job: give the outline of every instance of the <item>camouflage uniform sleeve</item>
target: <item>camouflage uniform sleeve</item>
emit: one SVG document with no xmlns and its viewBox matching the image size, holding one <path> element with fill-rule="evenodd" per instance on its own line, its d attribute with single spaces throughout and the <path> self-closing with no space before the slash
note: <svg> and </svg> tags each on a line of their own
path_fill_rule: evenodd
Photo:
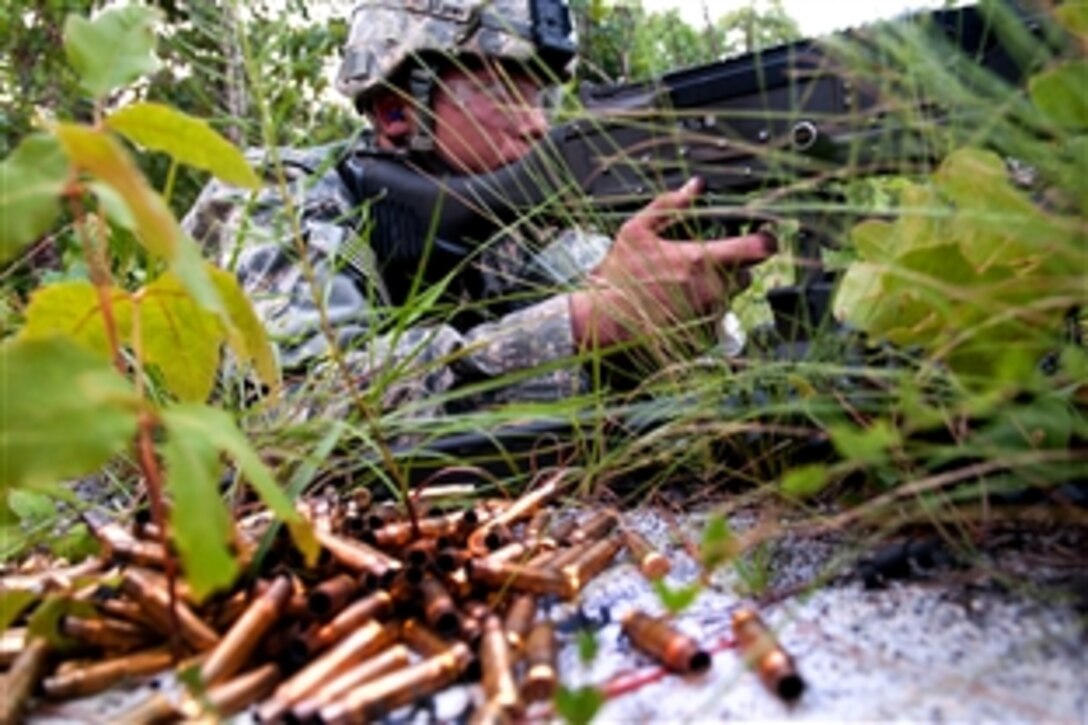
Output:
<svg viewBox="0 0 1088 725">
<path fill-rule="evenodd" d="M 348 192 L 333 167 L 324 173 L 315 170 L 336 150 L 327 148 L 308 152 L 284 152 L 283 171 L 290 204 L 285 203 L 276 180 L 270 179 L 267 186 L 254 193 L 214 181 L 207 186 L 183 221 L 183 228 L 203 245 L 207 255 L 216 259 L 222 267 L 234 271 L 277 347 L 284 369 L 301 368 L 325 355 L 328 345 L 321 326 L 317 300 L 321 301 L 340 345 L 347 347 L 365 338 L 384 299 L 384 289 L 374 267 L 371 250 L 358 239 L 356 211 Z M 300 245 L 313 272 L 312 286 L 298 255 Z M 294 211 L 297 223 L 288 216 Z"/>
</svg>

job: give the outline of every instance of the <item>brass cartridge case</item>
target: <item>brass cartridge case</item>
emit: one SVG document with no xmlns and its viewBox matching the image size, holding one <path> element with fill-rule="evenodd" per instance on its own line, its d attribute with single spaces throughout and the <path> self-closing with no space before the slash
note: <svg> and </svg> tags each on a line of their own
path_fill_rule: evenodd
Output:
<svg viewBox="0 0 1088 725">
<path fill-rule="evenodd" d="M 174 618 L 170 610 L 170 597 L 167 590 L 142 573 L 134 570 L 127 570 L 122 578 L 121 589 L 128 596 L 135 600 L 154 622 L 157 629 L 168 634 L 174 630 Z M 195 649 L 199 651 L 210 649 L 218 643 L 219 637 L 210 627 L 197 617 L 189 607 L 179 598 L 175 603 L 176 619 L 182 639 Z"/>
<path fill-rule="evenodd" d="M 391 647 L 354 666 L 294 706 L 292 713 L 299 722 L 305 722 L 314 717 L 321 708 L 345 696 L 354 689 L 383 675 L 407 667 L 411 660 L 409 649 L 402 644 L 396 644 Z"/>
<path fill-rule="evenodd" d="M 16 658 L 8 672 L 0 677 L 0 724 L 7 725 L 21 722 L 21 717 L 27 701 L 37 685 L 44 671 L 50 648 L 46 640 L 39 637 L 31 637 L 26 643 L 25 647 Z"/>
<path fill-rule="evenodd" d="M 509 725 L 513 720 L 507 708 L 497 701 L 493 700 L 488 700 L 483 703 L 474 709 L 468 721 L 469 725 Z"/>
<path fill-rule="evenodd" d="M 201 676 L 206 686 L 217 684 L 231 677 L 241 669 L 267 633 L 281 617 L 291 592 L 291 583 L 288 577 L 280 575 L 261 596 L 254 600 L 245 612 L 211 652 L 201 668 Z"/>
<path fill-rule="evenodd" d="M 547 568 L 551 567 L 551 563 L 556 557 L 560 550 L 553 548 L 546 548 L 539 551 L 524 563 L 528 568 Z"/>
<path fill-rule="evenodd" d="M 460 638 L 471 645 L 475 648 L 479 642 L 482 635 L 482 619 L 469 611 L 459 610 L 458 613 L 459 622 Z"/>
<path fill-rule="evenodd" d="M 507 610 L 504 621 L 504 627 L 509 646 L 514 654 L 518 655 L 522 652 L 527 637 L 534 623 L 537 611 L 536 598 L 530 594 L 520 594 L 514 598 Z"/>
<path fill-rule="evenodd" d="M 492 518 L 472 532 L 468 541 L 470 551 L 479 554 L 484 553 L 488 548 L 484 540 L 500 526 L 507 527 L 532 515 L 542 506 L 560 493 L 566 470 L 559 469 L 541 484 L 523 495 L 504 510 L 497 513 Z"/>
<path fill-rule="evenodd" d="M 640 571 L 645 578 L 652 581 L 659 579 L 667 575 L 671 569 L 671 565 L 668 559 L 654 548 L 641 534 L 627 527 L 623 527 L 622 532 L 628 549 L 635 560 L 638 564 Z"/>
<path fill-rule="evenodd" d="M 595 542 L 586 549 L 583 555 L 561 570 L 567 580 L 570 588 L 570 596 L 574 596 L 590 581 L 602 572 L 612 561 L 624 546 L 622 539 L 615 537 L 609 537 Z"/>
<path fill-rule="evenodd" d="M 487 700 L 495 702 L 506 710 L 515 711 L 521 708 L 521 700 L 513 673 L 513 663 L 510 653 L 506 635 L 501 622 L 497 616 L 491 614 L 483 621 L 483 632 L 479 647 L 483 687 Z"/>
<path fill-rule="evenodd" d="M 515 541 L 507 544 L 498 549 L 494 550 L 484 558 L 491 563 L 514 562 L 525 563 L 542 545 L 541 540 L 537 539 L 529 539 L 527 538 L 520 541 Z"/>
<path fill-rule="evenodd" d="M 466 525 L 464 512 L 458 511 L 443 515 L 423 518 L 417 521 L 420 538 L 433 539 L 443 537 L 458 537 L 463 531 Z M 407 545 L 416 537 L 410 521 L 403 521 L 388 524 L 372 532 L 374 543 L 379 546 L 390 548 L 397 548 Z"/>
<path fill-rule="evenodd" d="M 156 628 L 155 620 L 135 601 L 115 595 L 107 599 L 100 599 L 95 602 L 96 608 L 105 615 L 121 619 L 141 625 Z"/>
<path fill-rule="evenodd" d="M 373 494 L 369 489 L 363 488 L 356 488 L 351 494 L 350 504 L 362 511 L 369 509 L 373 502 Z"/>
<path fill-rule="evenodd" d="M 25 647 L 27 639 L 27 630 L 24 628 L 15 628 L 6 630 L 0 637 L 0 666 L 5 667 L 12 664 L 18 657 Z"/>
<path fill-rule="evenodd" d="M 589 548 L 589 544 L 583 543 L 556 550 L 547 562 L 548 568 L 560 570 L 582 557 Z"/>
<path fill-rule="evenodd" d="M 457 599 L 462 600 L 471 596 L 475 588 L 473 581 L 470 580 L 467 573 L 467 566 L 457 569 L 445 575 L 443 580 L 446 587 Z"/>
<path fill-rule="evenodd" d="M 612 511 L 605 509 L 593 513 L 587 518 L 578 524 L 568 537 L 571 544 L 590 543 L 595 542 L 611 532 L 617 522 L 616 516 Z"/>
<path fill-rule="evenodd" d="M 462 549 L 447 547 L 437 552 L 434 561 L 435 566 L 440 572 L 449 573 L 461 568 L 471 557 L 468 551 Z"/>
<path fill-rule="evenodd" d="M 103 661 L 78 670 L 71 670 L 44 680 L 43 689 L 48 697 L 59 699 L 88 696 L 106 690 L 125 679 L 152 675 L 170 668 L 173 664 L 173 656 L 168 649 L 158 648 L 133 654 L 120 658 Z"/>
<path fill-rule="evenodd" d="M 541 539 L 545 537 L 549 524 L 552 520 L 554 515 L 554 510 L 549 508 L 542 508 L 535 512 L 525 527 L 524 537 L 528 539 Z"/>
<path fill-rule="evenodd" d="M 632 643 L 637 649 L 655 659 L 671 671 L 682 674 L 702 673 L 711 666 L 711 657 L 706 651 L 702 650 L 696 641 L 674 628 L 663 619 L 655 618 L 640 612 L 631 612 L 622 619 L 622 629 Z"/>
<path fill-rule="evenodd" d="M 375 575 L 381 582 L 383 586 L 389 586 L 402 568 L 401 563 L 394 558 L 362 542 L 343 538 L 329 533 L 316 531 L 316 536 L 324 548 L 342 565 L 358 573 Z"/>
<path fill-rule="evenodd" d="M 88 513 L 83 518 L 91 532 L 103 547 L 105 556 L 131 563 L 156 567 L 162 567 L 166 559 L 165 550 L 159 542 L 145 541 L 137 539 L 118 523 L 108 520 L 97 514 Z"/>
<path fill-rule="evenodd" d="M 366 517 L 368 528 L 375 531 L 387 525 L 398 521 L 401 517 L 401 512 L 395 504 L 389 502 L 385 502 L 378 505 L 369 507 L 368 513 Z"/>
<path fill-rule="evenodd" d="M 805 684 L 798 672 L 791 656 L 784 650 L 756 612 L 748 609 L 735 611 L 732 618 L 734 634 L 739 649 L 747 664 L 755 671 L 766 688 L 784 700 L 792 702 L 801 696 L 805 688 Z"/>
<path fill-rule="evenodd" d="M 400 707 L 437 692 L 457 680 L 472 658 L 471 652 L 465 644 L 456 642 L 447 651 L 400 670 L 395 671 L 356 688 L 343 698 L 322 708 L 319 712 L 320 720 L 326 724 L 339 723 L 352 723 L 377 718 Z"/>
<path fill-rule="evenodd" d="M 266 664 L 208 689 L 205 694 L 206 701 L 221 719 L 237 713 L 268 696 L 280 681 L 283 675 L 277 664 Z"/>
<path fill-rule="evenodd" d="M 146 646 L 149 633 L 145 628 L 126 621 L 110 619 L 89 619 L 71 616 L 65 616 L 60 623 L 60 629 L 63 634 L 86 643 L 107 649 L 118 651 L 129 651 Z"/>
<path fill-rule="evenodd" d="M 446 635 L 456 634 L 459 627 L 456 605 L 446 588 L 436 578 L 427 575 L 420 584 L 424 617 L 428 624 L 441 634 Z"/>
<path fill-rule="evenodd" d="M 307 606 L 308 612 L 318 619 L 324 619 L 343 609 L 351 600 L 358 590 L 360 583 L 358 578 L 342 574 L 325 581 L 311 589 L 307 596 Z"/>
<path fill-rule="evenodd" d="M 421 569 L 425 569 L 430 567 L 436 556 L 437 552 L 437 540 L 432 538 L 425 538 L 414 542 L 405 548 L 403 553 L 403 557 L 408 566 L 416 567 Z"/>
<path fill-rule="evenodd" d="M 553 623 L 548 620 L 541 620 L 534 625 L 528 636 L 525 648 L 526 668 L 521 690 L 522 697 L 529 702 L 534 702 L 552 699 L 558 687 L 557 660 L 557 645 Z"/>
<path fill-rule="evenodd" d="M 542 595 L 570 596 L 570 586 L 562 573 L 549 569 L 533 569 L 523 565 L 511 564 L 492 564 L 482 560 L 473 560 L 467 568 L 470 580 L 498 589 L 508 588 L 515 591 L 526 592 Z"/>
<path fill-rule="evenodd" d="M 349 668 L 392 643 L 397 635 L 396 630 L 371 620 L 363 625 L 277 688 L 271 697 L 258 711 L 259 719 L 266 722 L 277 719 L 297 703 Z"/>
<path fill-rule="evenodd" d="M 475 498 L 478 490 L 474 484 L 444 484 L 442 485 L 434 485 L 414 490 L 411 495 L 413 501 L 420 503 L 453 499 L 469 500 Z"/>
<path fill-rule="evenodd" d="M 559 544 L 569 544 L 571 536 L 578 527 L 577 519 L 573 515 L 569 515 L 557 521 L 550 527 L 547 536 Z"/>
<path fill-rule="evenodd" d="M 447 640 L 418 620 L 412 618 L 405 621 L 401 628 L 401 639 L 413 650 L 425 658 L 442 653 L 451 646 L 451 641 Z"/>
<path fill-rule="evenodd" d="M 154 692 L 139 703 L 116 717 L 116 721 L 130 725 L 153 725 L 157 723 L 172 722 L 179 720 L 182 716 L 181 703 L 176 703 L 171 699 L 160 693 Z"/>
<path fill-rule="evenodd" d="M 393 600 L 389 593 L 384 591 L 378 591 L 349 605 L 326 624 L 318 629 L 313 638 L 314 651 L 319 651 L 328 647 L 337 642 L 354 630 L 362 626 L 371 620 L 387 616 L 393 609 Z"/>
</svg>

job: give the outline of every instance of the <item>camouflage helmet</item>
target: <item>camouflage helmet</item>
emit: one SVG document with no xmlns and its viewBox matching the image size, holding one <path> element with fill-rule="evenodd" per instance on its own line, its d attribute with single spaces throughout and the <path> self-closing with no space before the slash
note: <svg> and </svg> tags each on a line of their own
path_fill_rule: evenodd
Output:
<svg viewBox="0 0 1088 725">
<path fill-rule="evenodd" d="M 354 7 L 351 26 L 336 84 L 339 91 L 355 101 L 361 111 L 375 91 L 393 82 L 408 69 L 441 57 L 477 56 L 540 63 L 559 80 L 568 79 L 575 50 L 571 20 L 565 0 L 365 0 Z"/>
</svg>

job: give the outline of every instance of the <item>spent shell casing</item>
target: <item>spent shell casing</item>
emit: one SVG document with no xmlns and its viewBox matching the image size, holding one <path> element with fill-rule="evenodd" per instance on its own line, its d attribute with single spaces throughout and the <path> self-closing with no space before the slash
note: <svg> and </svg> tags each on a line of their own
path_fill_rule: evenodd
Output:
<svg viewBox="0 0 1088 725">
<path fill-rule="evenodd" d="M 287 576 L 277 578 L 267 590 L 252 603 L 211 652 L 201 668 L 201 676 L 206 686 L 217 684 L 231 677 L 241 669 L 267 633 L 281 617 L 291 593 L 291 581 Z"/>
<path fill-rule="evenodd" d="M 556 520 L 550 528 L 547 535 L 551 539 L 555 541 L 559 544 L 569 544 L 571 536 L 578 527 L 578 522 L 576 516 L 569 515 L 564 518 Z"/>
<path fill-rule="evenodd" d="M 107 619 L 89 619 L 68 615 L 60 621 L 60 629 L 63 634 L 86 643 L 107 649 L 124 652 L 146 647 L 150 632 L 143 627 L 123 620 Z"/>
<path fill-rule="evenodd" d="M 396 522 L 401 518 L 401 512 L 395 503 L 387 502 L 374 506 L 370 506 L 367 516 L 368 529 L 377 530 L 388 524 Z"/>
<path fill-rule="evenodd" d="M 504 624 L 507 639 L 512 652 L 517 656 L 524 650 L 525 641 L 532 627 L 536 617 L 537 607 L 536 597 L 531 594 L 519 594 L 511 602 L 505 615 Z"/>
<path fill-rule="evenodd" d="M 442 635 L 453 635 L 458 631 L 459 625 L 456 606 L 446 587 L 435 577 L 428 575 L 423 578 L 419 586 L 423 607 L 424 617 L 428 624 Z"/>
<path fill-rule="evenodd" d="M 642 612 L 632 611 L 622 619 L 622 627 L 624 632 L 637 649 L 655 659 L 671 671 L 682 674 L 702 673 L 712 665 L 710 655 L 700 647 L 695 640 L 676 629 L 663 619 L 653 617 Z"/>
<path fill-rule="evenodd" d="M 308 612 L 318 619 L 328 618 L 343 609 L 352 599 L 360 588 L 360 582 L 358 578 L 344 574 L 340 574 L 317 585 L 310 590 L 307 596 L 307 606 Z"/>
<path fill-rule="evenodd" d="M 576 561 L 583 556 L 591 544 L 585 543 L 581 543 L 569 547 L 556 550 L 550 558 L 547 563 L 548 568 L 560 570 Z"/>
<path fill-rule="evenodd" d="M 218 717 L 224 718 L 237 713 L 262 700 L 272 693 L 282 678 L 282 673 L 278 664 L 270 663 L 257 668 L 208 689 L 205 694 L 206 701 Z"/>
<path fill-rule="evenodd" d="M 349 669 L 294 706 L 291 712 L 298 722 L 306 722 L 312 719 L 321 708 L 343 697 L 356 688 L 385 674 L 407 667 L 411 660 L 410 650 L 402 644 L 397 644 L 373 656 Z"/>
<path fill-rule="evenodd" d="M 483 621 L 483 632 L 479 647 L 483 687 L 486 698 L 497 703 L 507 710 L 514 711 L 520 709 L 521 701 L 513 672 L 513 660 L 510 653 L 507 638 L 501 621 L 496 615 L 490 615 Z"/>
<path fill-rule="evenodd" d="M 6 667 L 10 665 L 15 661 L 26 646 L 27 638 L 27 632 L 26 628 L 15 628 L 6 630 L 0 637 L 0 667 Z"/>
<path fill-rule="evenodd" d="M 641 534 L 628 527 L 623 527 L 623 535 L 628 549 L 634 559 L 638 564 L 640 571 L 645 578 L 652 581 L 666 576 L 671 571 L 671 565 L 668 559 L 654 548 Z"/>
<path fill-rule="evenodd" d="M 443 581 L 447 589 L 459 600 L 463 600 L 472 596 L 475 586 L 468 576 L 467 565 L 457 569 L 448 573 L 443 576 Z"/>
<path fill-rule="evenodd" d="M 96 514 L 92 515 L 88 513 L 83 518 L 92 534 L 103 547 L 105 555 L 126 562 L 149 566 L 162 566 L 166 559 L 165 550 L 159 542 L 137 540 L 121 525 Z"/>
<path fill-rule="evenodd" d="M 383 586 L 389 586 L 403 567 L 401 563 L 394 558 L 362 542 L 343 538 L 330 533 L 317 531 L 316 536 L 321 545 L 342 565 L 360 574 L 373 574 L 380 580 Z"/>
<path fill-rule="evenodd" d="M 154 725 L 158 723 L 175 722 L 183 717 L 182 708 L 182 703 L 177 702 L 161 693 L 153 692 L 133 707 L 118 715 L 116 720 L 127 725 Z"/>
<path fill-rule="evenodd" d="M 509 725 L 513 720 L 508 709 L 499 702 L 495 700 L 486 700 L 474 709 L 468 721 L 468 725 Z"/>
<path fill-rule="evenodd" d="M 540 568 L 551 567 L 551 562 L 553 561 L 560 550 L 550 546 L 539 551 L 524 564 L 530 568 Z M 554 541 L 548 540 L 554 547 Z"/>
<path fill-rule="evenodd" d="M 452 499 L 469 500 L 475 498 L 478 492 L 475 484 L 445 484 L 427 486 L 414 490 L 411 495 L 413 500 L 420 503 Z"/>
<path fill-rule="evenodd" d="M 26 643 L 24 648 L 16 658 L 8 672 L 0 676 L 0 722 L 4 725 L 13 724 L 22 721 L 22 714 L 27 702 L 37 685 L 44 671 L 50 648 L 46 640 L 40 637 L 31 637 Z"/>
<path fill-rule="evenodd" d="M 406 547 L 403 551 L 403 557 L 408 566 L 424 569 L 429 568 L 434 561 L 437 554 L 437 539 L 431 538 L 424 538 L 416 541 Z"/>
<path fill-rule="evenodd" d="M 522 565 L 506 563 L 493 564 L 482 560 L 472 560 L 466 567 L 470 580 L 498 589 L 506 589 L 543 595 L 569 596 L 570 590 L 567 580 L 562 573 L 551 569 L 535 569 Z"/>
<path fill-rule="evenodd" d="M 326 624 L 318 629 L 312 639 L 313 651 L 320 651 L 340 640 L 352 631 L 363 625 L 369 621 L 387 616 L 393 609 L 393 600 L 388 592 L 379 590 L 349 605 Z"/>
<path fill-rule="evenodd" d="M 356 688 L 343 698 L 322 708 L 319 712 L 320 720 L 327 724 L 338 723 L 353 723 L 379 717 L 400 707 L 435 693 L 456 681 L 472 659 L 472 653 L 464 643 L 455 642 L 449 649 L 442 653 L 400 670 L 395 671 Z"/>
<path fill-rule="evenodd" d="M 614 512 L 606 509 L 595 512 L 577 525 L 567 538 L 574 544 L 593 542 L 598 540 L 610 533 L 617 523 L 617 518 Z"/>
<path fill-rule="evenodd" d="M 157 629 L 168 634 L 173 632 L 175 617 L 171 612 L 170 596 L 165 587 L 161 587 L 150 577 L 140 572 L 130 569 L 122 576 L 121 589 L 126 595 L 135 600 L 154 622 Z M 196 650 L 201 651 L 213 648 L 219 641 L 218 635 L 191 610 L 187 604 L 179 598 L 173 603 L 181 638 Z"/>
<path fill-rule="evenodd" d="M 266 722 L 278 719 L 298 702 L 312 693 L 345 670 L 392 643 L 397 635 L 394 628 L 384 626 L 371 619 L 278 687 L 271 698 L 258 710 L 260 721 Z"/>
<path fill-rule="evenodd" d="M 440 572 L 449 573 L 461 568 L 471 558 L 471 554 L 465 550 L 452 547 L 446 547 L 437 552 L 434 561 L 435 566 Z"/>
<path fill-rule="evenodd" d="M 158 648 L 128 655 L 124 657 L 99 662 L 82 669 L 68 671 L 61 675 L 46 678 L 43 683 L 43 690 L 49 698 L 62 699 L 89 696 L 103 691 L 126 679 L 152 675 L 168 669 L 173 665 L 173 655 L 168 649 Z"/>
<path fill-rule="evenodd" d="M 409 618 L 402 623 L 401 630 L 401 639 L 414 651 L 424 657 L 429 657 L 443 652 L 451 646 L 451 641 L 446 639 L 417 619 Z"/>
<path fill-rule="evenodd" d="M 540 539 L 527 539 L 519 541 L 513 541 L 493 551 L 483 558 L 493 563 L 510 562 L 526 563 L 529 558 L 543 545 Z"/>
<path fill-rule="evenodd" d="M 500 527 L 507 527 L 525 518 L 529 517 L 561 492 L 563 480 L 568 472 L 564 469 L 558 469 L 541 484 L 526 493 L 505 509 L 495 514 L 492 518 L 472 532 L 468 539 L 469 549 L 478 555 L 489 550 L 485 540 Z"/>
<path fill-rule="evenodd" d="M 573 597 L 590 581 L 602 572 L 609 565 L 624 546 L 623 540 L 614 536 L 594 542 L 586 549 L 583 555 L 562 569 L 570 589 L 568 596 Z"/>
<path fill-rule="evenodd" d="M 798 672 L 792 657 L 782 648 L 770 630 L 755 611 L 748 609 L 741 609 L 734 613 L 732 619 L 734 635 L 740 651 L 746 662 L 755 671 L 768 690 L 790 703 L 800 697 L 805 688 L 805 684 Z"/>
<path fill-rule="evenodd" d="M 529 634 L 525 647 L 525 673 L 521 690 L 523 698 L 529 702 L 534 702 L 552 699 L 558 687 L 557 660 L 557 645 L 553 623 L 548 620 L 541 620 L 534 625 Z"/>
<path fill-rule="evenodd" d="M 524 534 L 527 539 L 540 539 L 544 538 L 550 523 L 554 515 L 554 509 L 544 507 L 535 512 L 526 525 Z"/>
<path fill-rule="evenodd" d="M 114 595 L 106 599 L 97 600 L 94 605 L 102 614 L 121 619 L 145 626 L 156 627 L 155 620 L 134 600 Z"/>
</svg>

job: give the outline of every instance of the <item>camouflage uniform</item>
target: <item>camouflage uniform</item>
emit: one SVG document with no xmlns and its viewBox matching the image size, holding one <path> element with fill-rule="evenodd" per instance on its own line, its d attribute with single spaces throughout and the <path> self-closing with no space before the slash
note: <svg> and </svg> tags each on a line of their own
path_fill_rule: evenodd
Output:
<svg viewBox="0 0 1088 725">
<path fill-rule="evenodd" d="M 286 374 L 301 373 L 328 359 L 328 348 L 315 298 L 295 241 L 300 237 L 318 294 L 356 384 L 363 388 L 384 381 L 383 373 L 396 369 L 395 383 L 382 389 L 383 408 L 413 406 L 418 415 L 438 413 L 442 407 L 423 403 L 472 382 L 474 394 L 448 396 L 457 408 L 515 400 L 545 400 L 569 396 L 586 388 L 581 367 L 575 360 L 567 290 L 602 259 L 611 241 L 607 237 L 570 230 L 557 232 L 534 253 L 524 241 L 497 237 L 471 265 L 485 283 L 491 303 L 484 306 L 482 322 L 465 327 L 436 319 L 396 333 L 382 330 L 390 318 L 388 294 L 374 256 L 358 231 L 366 225 L 366 205 L 352 198 L 336 167 L 348 150 L 346 144 L 307 150 L 280 151 L 283 173 L 291 203 L 284 202 L 272 163 L 264 170 L 268 185 L 255 193 L 213 182 L 206 188 L 183 221 L 184 229 L 204 246 L 206 254 L 237 275 L 277 347 Z M 512 381 L 498 385 L 486 384 L 506 376 Z"/>
</svg>

